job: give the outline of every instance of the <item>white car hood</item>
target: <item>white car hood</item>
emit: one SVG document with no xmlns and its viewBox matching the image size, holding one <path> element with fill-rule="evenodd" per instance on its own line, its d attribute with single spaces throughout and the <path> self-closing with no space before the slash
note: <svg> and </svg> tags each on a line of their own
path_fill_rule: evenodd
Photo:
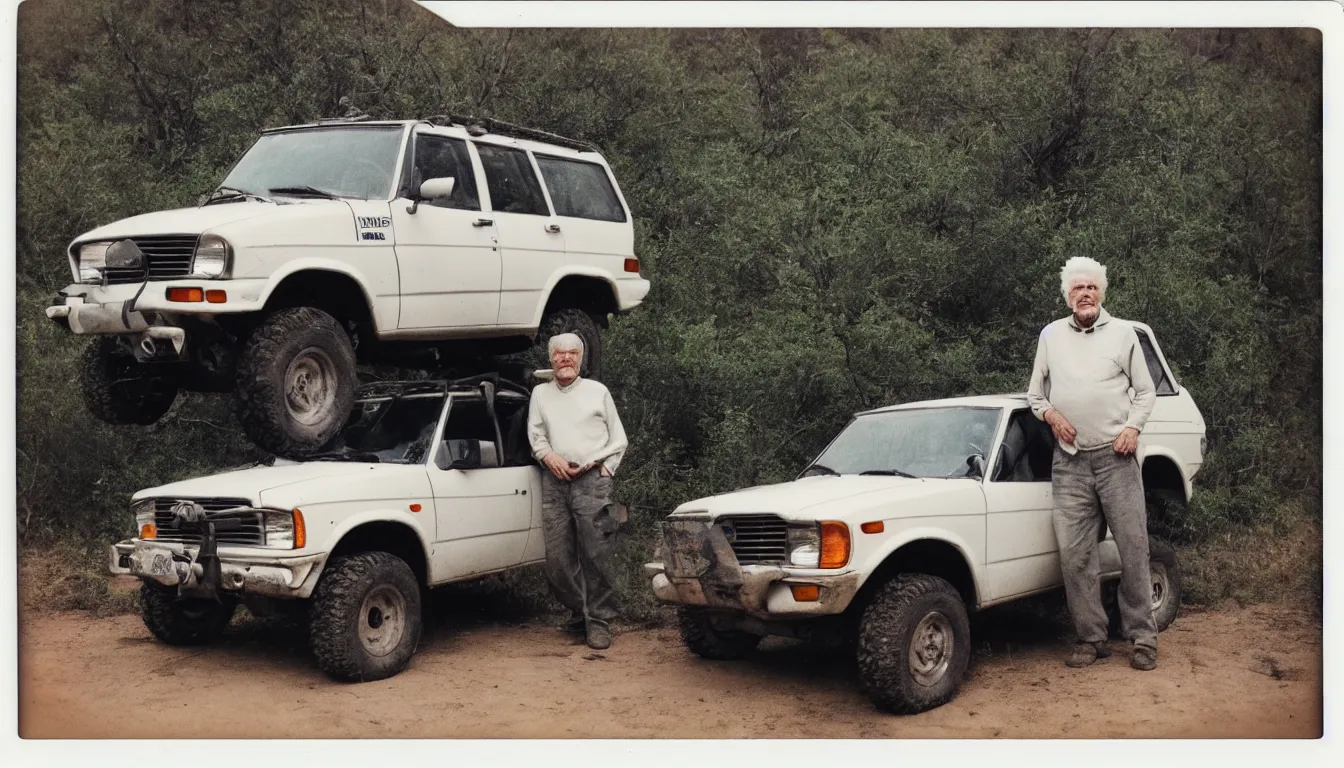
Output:
<svg viewBox="0 0 1344 768">
<path fill-rule="evenodd" d="M 378 465 L 332 461 L 318 461 L 267 467 L 254 467 L 185 480 L 139 491 L 133 495 L 133 500 L 161 497 L 180 498 L 246 498 L 253 504 L 260 504 L 260 496 L 265 491 L 309 481 L 369 472 Z"/>
<path fill-rule="evenodd" d="M 290 211 L 299 210 L 301 205 L 328 203 L 344 204 L 337 201 L 315 201 L 272 203 L 250 200 L 241 202 L 217 203 L 208 206 L 184 208 L 153 212 L 134 216 L 99 227 L 78 237 L 77 242 L 122 238 L 136 236 L 186 234 L 200 234 L 224 225 L 243 220 L 285 214 Z"/>
<path fill-rule="evenodd" d="M 966 493 L 967 488 L 977 484 L 975 480 L 952 479 L 913 479 L 894 476 L 829 476 L 822 475 L 804 478 L 790 482 L 751 488 L 695 500 L 681 505 L 674 513 L 707 512 L 712 515 L 750 513 L 775 513 L 787 519 L 813 519 L 826 505 L 845 500 L 842 511 L 896 503 L 907 508 L 911 516 L 924 513 L 923 505 L 905 503 L 948 494 Z M 827 514 L 834 517 L 838 512 L 830 509 Z"/>
</svg>

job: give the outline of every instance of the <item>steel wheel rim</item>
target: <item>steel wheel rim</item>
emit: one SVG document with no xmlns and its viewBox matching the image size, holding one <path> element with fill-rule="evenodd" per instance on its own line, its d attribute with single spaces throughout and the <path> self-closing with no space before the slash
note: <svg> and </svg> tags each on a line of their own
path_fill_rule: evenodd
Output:
<svg viewBox="0 0 1344 768">
<path fill-rule="evenodd" d="M 1169 591 L 1168 576 L 1164 565 L 1160 563 L 1150 563 L 1150 573 L 1152 585 L 1152 610 L 1156 613 L 1162 608 L 1166 601 Z"/>
<path fill-rule="evenodd" d="M 336 398 L 335 364 L 325 351 L 312 346 L 296 355 L 287 368 L 284 382 L 285 402 L 290 416 L 300 423 L 310 426 L 325 420 Z"/>
<path fill-rule="evenodd" d="M 925 687 L 935 686 L 942 680 L 949 668 L 954 649 L 954 640 L 950 620 L 941 612 L 931 611 L 923 617 L 913 632 L 908 653 L 908 659 L 911 675 L 915 682 Z"/>
<path fill-rule="evenodd" d="M 359 614 L 359 636 L 364 649 L 371 655 L 380 657 L 388 655 L 398 646 L 405 631 L 405 601 L 399 591 L 389 586 L 380 586 L 371 591 L 364 599 Z"/>
</svg>

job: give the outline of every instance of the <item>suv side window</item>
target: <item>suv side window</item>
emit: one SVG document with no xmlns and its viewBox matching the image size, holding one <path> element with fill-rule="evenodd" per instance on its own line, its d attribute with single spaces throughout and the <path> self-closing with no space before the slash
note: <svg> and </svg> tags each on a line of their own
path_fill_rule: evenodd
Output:
<svg viewBox="0 0 1344 768">
<path fill-rule="evenodd" d="M 505 444 L 497 453 L 501 458 L 501 466 L 524 466 L 535 463 L 526 431 L 528 409 L 527 400 L 498 396 L 495 402 L 496 416 L 499 420 L 500 432 Z M 453 398 L 442 439 L 471 439 L 494 443 L 497 436 L 490 421 L 484 398 L 458 395 Z"/>
<path fill-rule="evenodd" d="M 611 222 L 626 222 L 626 216 L 604 168 L 598 164 L 537 154 L 536 160 L 558 216 L 572 217 Z"/>
<path fill-rule="evenodd" d="M 414 163 L 410 190 L 417 193 L 423 181 L 434 178 L 451 177 L 455 179 L 454 189 L 451 197 L 441 201 L 424 201 L 424 205 L 476 211 L 480 210 L 479 196 L 474 172 L 464 140 L 430 135 L 418 135 L 415 142 Z"/>
<path fill-rule="evenodd" d="M 543 193 L 526 153 L 520 150 L 477 142 L 476 146 L 484 168 L 493 211 L 548 216 L 549 212 Z"/>
<path fill-rule="evenodd" d="M 1137 335 L 1144 354 L 1145 360 L 1151 377 L 1154 383 L 1157 395 L 1172 395 L 1176 394 L 1175 388 L 1172 381 L 1167 377 L 1151 341 L 1145 332 L 1139 329 L 1134 329 Z"/>
<path fill-rule="evenodd" d="M 1053 433 L 1045 423 L 1036 418 L 1029 409 L 1019 409 L 1013 413 L 997 458 L 992 478 L 993 482 L 1044 482 L 1051 480 L 1054 446 Z"/>
</svg>

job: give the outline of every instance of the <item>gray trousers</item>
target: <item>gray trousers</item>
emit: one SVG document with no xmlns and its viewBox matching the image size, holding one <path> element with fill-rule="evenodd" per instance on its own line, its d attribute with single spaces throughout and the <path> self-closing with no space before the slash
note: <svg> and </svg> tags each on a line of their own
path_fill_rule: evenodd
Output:
<svg viewBox="0 0 1344 768">
<path fill-rule="evenodd" d="M 1122 570 L 1118 595 L 1122 633 L 1136 645 L 1156 650 L 1157 630 L 1153 614 L 1145 501 L 1140 467 L 1135 455 L 1122 456 L 1109 447 L 1070 455 L 1056 447 L 1052 466 L 1053 523 L 1060 550 L 1061 567 L 1067 602 L 1080 642 L 1101 642 L 1107 638 L 1107 619 L 1102 605 L 1099 581 L 1098 541 L 1104 521 L 1109 527 L 1118 549 Z"/>
<path fill-rule="evenodd" d="M 596 623 L 604 624 L 619 615 L 615 602 L 615 590 L 609 563 L 615 533 L 619 525 L 610 512 L 612 479 L 601 475 L 600 470 L 595 468 L 568 482 L 558 480 L 548 470 L 542 473 L 542 507 L 547 579 L 555 597 L 570 610 L 574 619 L 583 619 L 585 624 Z"/>
</svg>

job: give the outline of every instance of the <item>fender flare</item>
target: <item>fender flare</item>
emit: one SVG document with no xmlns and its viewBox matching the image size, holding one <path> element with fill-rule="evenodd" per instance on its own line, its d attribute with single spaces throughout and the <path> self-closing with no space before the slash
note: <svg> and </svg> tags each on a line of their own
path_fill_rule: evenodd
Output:
<svg viewBox="0 0 1344 768">
<path fill-rule="evenodd" d="M 594 278 L 599 279 L 608 285 L 613 297 L 619 296 L 619 291 L 610 272 L 596 267 L 577 265 L 558 270 L 552 273 L 542 290 L 543 300 L 539 302 L 530 325 L 534 328 L 540 328 L 546 308 L 549 303 L 555 287 L 565 278 L 574 277 Z"/>
<path fill-rule="evenodd" d="M 403 525 L 412 532 L 419 543 L 426 567 L 426 577 L 431 563 L 431 552 L 426 540 L 425 534 L 414 515 L 406 511 L 385 509 L 372 509 L 348 517 L 336 525 L 328 540 L 331 544 L 325 548 L 324 556 L 309 576 L 305 587 L 315 586 L 320 579 L 330 561 L 331 554 L 336 550 L 350 532 L 359 526 L 371 523 L 390 523 Z M 430 521 L 434 520 L 431 512 Z"/>
<path fill-rule="evenodd" d="M 1137 454 L 1141 470 L 1150 457 L 1158 457 L 1167 459 L 1175 466 L 1177 474 L 1180 478 L 1185 501 L 1188 503 L 1192 496 L 1192 481 L 1187 475 L 1183 464 L 1179 457 L 1168 448 L 1161 446 L 1141 446 Z"/>
<path fill-rule="evenodd" d="M 876 553 L 859 566 L 861 577 L 858 589 L 862 590 L 869 580 L 888 559 L 900 548 L 917 541 L 926 540 L 948 545 L 954 548 L 961 556 L 971 575 L 975 603 L 967 608 L 976 609 L 981 605 L 985 591 L 986 577 L 983 563 L 978 563 L 970 554 L 972 548 L 960 537 L 931 520 L 924 520 L 920 525 L 904 528 L 889 538 Z"/>
<path fill-rule="evenodd" d="M 300 272 L 323 272 L 336 273 L 350 278 L 355 282 L 363 296 L 375 333 L 379 331 L 379 326 L 376 307 L 363 274 L 346 263 L 311 257 L 307 257 L 286 262 L 275 272 L 269 276 L 258 300 L 260 305 L 265 306 L 276 290 L 286 279 Z"/>
</svg>

